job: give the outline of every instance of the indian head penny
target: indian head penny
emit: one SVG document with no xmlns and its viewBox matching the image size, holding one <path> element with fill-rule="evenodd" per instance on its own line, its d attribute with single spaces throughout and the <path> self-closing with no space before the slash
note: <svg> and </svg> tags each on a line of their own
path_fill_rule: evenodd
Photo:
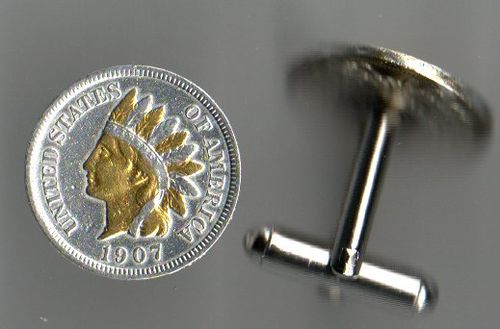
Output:
<svg viewBox="0 0 500 329">
<path fill-rule="evenodd" d="M 218 105 L 200 88 L 183 77 L 162 69 L 138 65 L 127 65 L 108 68 L 94 73 L 76 83 L 60 95 L 44 114 L 36 129 L 28 150 L 26 184 L 31 205 L 41 227 L 55 246 L 67 257 L 81 266 L 108 277 L 124 279 L 144 279 L 172 273 L 190 264 L 202 256 L 222 234 L 232 215 L 238 197 L 240 178 L 240 161 L 236 141 L 228 121 Z"/>
</svg>

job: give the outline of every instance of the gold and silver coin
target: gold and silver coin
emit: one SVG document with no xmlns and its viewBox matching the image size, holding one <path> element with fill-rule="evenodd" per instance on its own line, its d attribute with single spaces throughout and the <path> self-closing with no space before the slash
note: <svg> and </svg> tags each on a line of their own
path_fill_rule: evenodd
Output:
<svg viewBox="0 0 500 329">
<path fill-rule="evenodd" d="M 232 215 L 239 191 L 240 175 L 240 161 L 236 141 L 229 123 L 219 106 L 200 88 L 183 77 L 162 69 L 138 65 L 128 65 L 108 68 L 94 73 L 76 83 L 61 94 L 47 110 L 35 130 L 27 155 L 26 179 L 28 194 L 34 213 L 47 236 L 63 254 L 79 265 L 108 277 L 124 279 L 144 279 L 175 272 L 201 257 L 222 234 Z"/>
</svg>

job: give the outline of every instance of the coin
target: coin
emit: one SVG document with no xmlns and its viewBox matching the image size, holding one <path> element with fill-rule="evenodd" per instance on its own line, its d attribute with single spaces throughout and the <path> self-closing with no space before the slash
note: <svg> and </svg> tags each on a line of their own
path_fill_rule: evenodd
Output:
<svg viewBox="0 0 500 329">
<path fill-rule="evenodd" d="M 237 144 L 229 122 L 217 104 L 203 90 L 183 77 L 162 69 L 140 65 L 126 65 L 100 70 L 77 82 L 58 97 L 44 114 L 35 131 L 27 152 L 26 181 L 28 194 L 34 214 L 46 234 L 59 251 L 77 264 L 107 277 L 123 279 L 144 279 L 171 273 L 187 266 L 204 255 L 220 236 L 230 220 L 238 197 L 240 178 L 240 162 Z"/>
</svg>

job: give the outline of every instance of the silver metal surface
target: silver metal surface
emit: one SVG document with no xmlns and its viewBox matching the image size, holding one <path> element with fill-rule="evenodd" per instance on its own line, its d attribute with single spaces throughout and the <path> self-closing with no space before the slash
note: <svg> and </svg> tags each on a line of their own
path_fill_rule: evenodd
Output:
<svg viewBox="0 0 500 329">
<path fill-rule="evenodd" d="M 1 0 L 0 5 L 0 169 L 3 177 L 0 189 L 0 329 L 110 329 L 163 328 L 252 329 L 350 328 L 355 329 L 427 329 L 496 328 L 500 322 L 498 307 L 500 267 L 498 263 L 499 201 L 500 135 L 495 124 L 488 143 L 479 145 L 471 138 L 452 139 L 452 130 L 426 130 L 438 115 L 432 106 L 421 125 L 407 120 L 405 129 L 396 129 L 369 240 L 367 260 L 379 265 L 379 256 L 401 273 L 406 266 L 430 275 L 439 285 L 439 300 L 434 309 L 416 317 L 400 307 L 385 303 L 365 289 L 354 288 L 324 290 L 316 286 L 318 277 L 304 283 L 288 268 L 278 276 L 260 268 L 246 256 L 241 237 L 250 229 L 273 224 L 330 245 L 344 203 L 363 128 L 360 120 L 369 117 L 331 99 L 332 93 L 339 89 L 325 83 L 328 65 L 315 71 L 317 84 L 302 76 L 293 86 L 289 72 L 304 55 L 322 55 L 339 43 L 372 44 L 400 50 L 435 64 L 461 78 L 484 96 L 491 108 L 491 121 L 500 123 L 499 62 L 500 0 L 453 1 L 445 0 L 421 1 L 257 0 L 253 1 L 69 0 Z M 152 280 L 126 281 L 108 279 L 79 268 L 58 253 L 43 234 L 27 200 L 25 184 L 25 160 L 27 146 L 44 109 L 68 84 L 97 69 L 125 63 L 144 63 L 169 69 L 192 80 L 209 93 L 223 110 L 233 127 L 242 157 L 242 182 L 236 210 L 223 235 L 204 257 L 174 275 Z"/>
<path fill-rule="evenodd" d="M 464 92 L 465 88 L 447 73 L 436 67 L 410 56 L 387 49 L 363 46 L 349 48 L 327 58 L 327 68 L 333 71 L 339 91 L 333 92 L 345 97 L 355 97 L 355 105 L 370 111 L 364 134 L 352 176 L 350 186 L 331 251 L 316 245 L 290 238 L 265 227 L 256 232 L 250 232 L 246 238 L 246 249 L 273 260 L 279 260 L 301 267 L 304 271 L 317 272 L 334 276 L 338 278 L 352 280 L 352 284 L 356 284 L 399 299 L 409 300 L 419 313 L 434 300 L 431 296 L 429 287 L 425 285 L 423 279 L 368 263 L 364 259 L 371 221 L 371 217 L 381 179 L 383 168 L 388 156 L 391 137 L 395 128 L 401 125 L 402 121 L 413 116 L 421 117 L 434 113 L 427 107 L 434 106 L 434 110 L 466 130 L 473 130 L 473 134 L 484 134 L 490 124 L 486 121 L 488 110 L 481 98 L 470 91 Z M 314 62 L 307 62 L 309 67 L 319 66 L 324 63 L 325 58 L 316 58 Z M 450 122 L 445 120 L 440 128 L 444 130 L 450 127 Z M 331 269 L 324 269 L 330 263 Z"/>
<path fill-rule="evenodd" d="M 372 108 L 371 118 L 367 125 L 365 136 L 362 142 L 351 181 L 349 190 L 334 242 L 332 261 L 332 269 L 342 275 L 353 278 L 359 274 L 370 227 L 372 209 L 384 163 L 387 159 L 390 140 L 393 128 L 398 127 L 404 115 L 406 120 L 414 115 L 419 119 L 424 118 L 424 123 L 432 120 L 424 117 L 437 113 L 448 120 L 442 130 L 448 129 L 451 121 L 460 123 L 462 129 L 484 134 L 485 126 L 489 125 L 486 105 L 477 94 L 466 88 L 456 79 L 436 66 L 402 53 L 379 47 L 360 46 L 349 48 L 339 55 L 332 55 L 332 61 L 342 68 L 340 80 L 351 89 L 351 93 L 358 94 L 358 102 Z M 364 95 L 359 96 L 359 88 L 363 89 Z"/>
<path fill-rule="evenodd" d="M 371 213 L 376 201 L 376 195 L 383 173 L 384 161 L 387 160 L 391 131 L 389 114 L 385 112 L 376 112 L 371 114 L 356 162 L 347 199 L 345 203 L 337 234 L 334 241 L 334 247 L 332 257 L 332 267 L 337 273 L 349 277 L 353 277 L 359 274 L 366 245 L 370 227 Z"/>
<path fill-rule="evenodd" d="M 35 131 L 27 155 L 26 182 L 33 211 L 48 237 L 63 254 L 80 266 L 108 277 L 124 279 L 144 279 L 172 273 L 190 264 L 202 256 L 220 236 L 231 218 L 239 191 L 240 169 L 238 148 L 229 123 L 218 106 L 205 92 L 191 82 L 166 70 L 140 65 L 116 66 L 96 72 L 77 82 L 58 97 L 45 113 Z M 107 232 L 111 212 L 108 200 L 119 182 L 110 182 L 111 177 L 100 177 L 101 181 L 95 182 L 99 169 L 89 162 L 103 134 L 111 134 L 132 145 L 143 158 L 150 162 L 159 181 L 159 191 L 136 216 L 129 229 L 108 238 L 102 238 Z M 166 234 L 142 237 L 138 233 L 150 213 L 174 187 L 180 195 L 169 195 L 169 199 L 180 198 L 186 214 L 168 210 L 169 222 Z M 176 158 L 181 148 L 171 150 L 161 156 L 151 147 L 180 131 L 188 136 L 184 148 L 190 152 Z M 118 103 L 133 93 L 138 100 L 124 128 L 110 121 Z M 155 122 L 150 137 L 145 139 L 133 136 L 138 130 L 140 119 L 151 113 L 153 108 L 163 109 L 166 113 L 161 122 Z M 187 179 L 166 170 L 171 164 L 185 163 L 190 160 L 202 169 Z M 109 189 L 103 200 L 90 192 L 91 185 Z M 118 165 L 108 158 L 115 171 L 121 170 Z M 119 199 L 123 207 L 130 207 L 124 199 Z M 123 217 L 128 209 L 118 209 Z"/>
<path fill-rule="evenodd" d="M 364 261 L 360 266 L 356 281 L 344 280 L 344 275 L 340 276 L 331 270 L 330 262 L 331 254 L 331 249 L 295 236 L 281 232 L 274 228 L 265 227 L 248 233 L 245 239 L 246 249 L 263 264 L 279 262 L 307 274 L 322 275 L 328 283 L 342 287 L 351 287 L 371 291 L 391 302 L 403 304 L 413 309 L 417 312 L 422 312 L 432 306 L 437 294 L 433 287 L 420 277 L 414 274 L 406 274 Z"/>
</svg>

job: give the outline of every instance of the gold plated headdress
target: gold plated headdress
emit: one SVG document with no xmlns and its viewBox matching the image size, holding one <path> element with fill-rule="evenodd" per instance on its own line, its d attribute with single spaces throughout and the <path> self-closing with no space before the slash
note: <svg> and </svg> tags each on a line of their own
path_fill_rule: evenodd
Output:
<svg viewBox="0 0 500 329">
<path fill-rule="evenodd" d="M 104 239 L 113 237 L 126 232 L 136 237 L 165 236 L 171 226 L 170 209 L 183 217 L 186 213 L 185 195 L 197 195 L 197 189 L 187 177 L 197 173 L 203 169 L 203 165 L 191 159 L 196 150 L 194 145 L 187 143 L 188 131 L 173 131 L 172 126 L 175 126 L 175 119 L 166 117 L 166 109 L 163 105 L 153 109 L 150 95 L 137 101 L 137 89 L 133 88 L 123 98 L 111 113 L 101 138 L 93 153 L 86 162 L 85 166 L 92 178 L 92 171 L 96 171 L 96 151 L 102 142 L 108 144 L 107 149 L 116 149 L 125 164 L 121 166 L 110 163 L 112 170 L 125 171 L 124 180 L 133 182 L 127 185 L 120 182 L 113 182 L 119 186 L 127 186 L 123 188 L 114 188 L 118 192 L 113 193 L 113 187 L 107 189 L 108 193 L 88 193 L 103 200 L 107 202 L 107 222 L 104 231 L 99 238 Z M 114 151 L 107 150 L 111 155 Z M 112 159 L 108 162 L 118 161 Z"/>
</svg>

